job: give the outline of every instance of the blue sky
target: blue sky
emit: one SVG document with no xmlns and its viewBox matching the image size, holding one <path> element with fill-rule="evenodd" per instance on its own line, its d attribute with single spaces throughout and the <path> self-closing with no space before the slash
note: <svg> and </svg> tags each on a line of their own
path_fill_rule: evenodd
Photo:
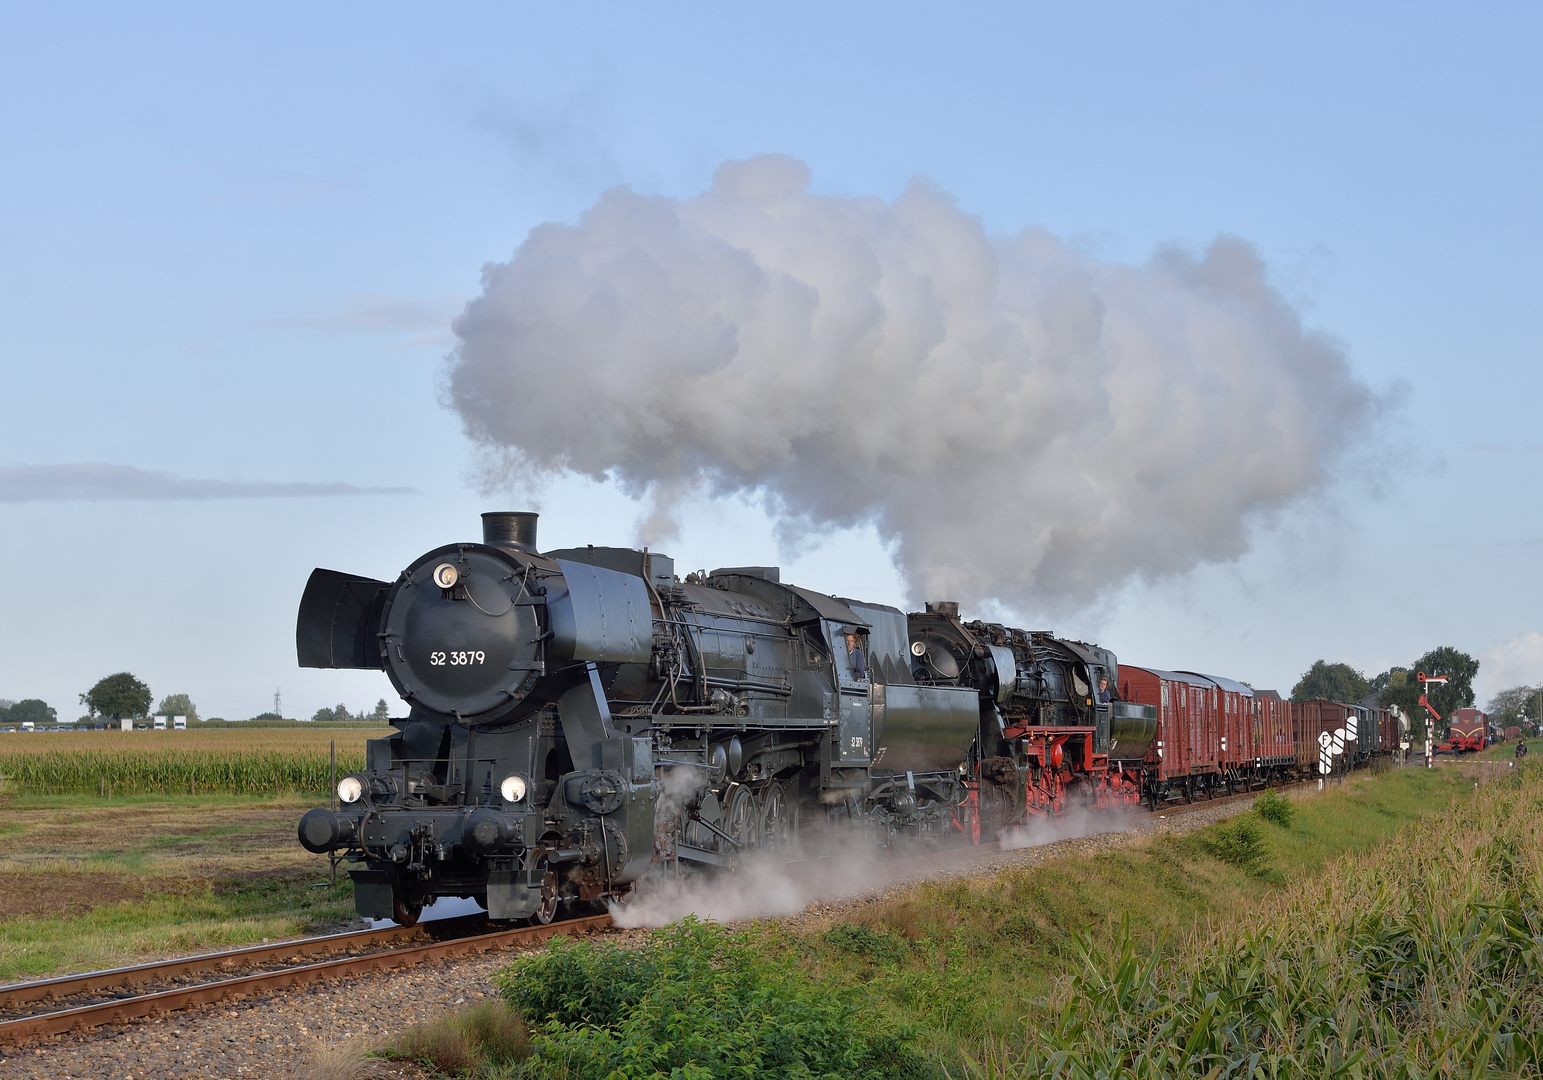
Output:
<svg viewBox="0 0 1543 1080">
<path fill-rule="evenodd" d="M 1540 315 L 1540 13 L 1525 5 L 1296 5 L 1283 10 L 1222 4 L 665 6 L 437 5 L 31 7 L 0 8 L 0 403 L 0 468 L 106 463 L 170 476 L 135 486 L 138 498 L 0 500 L 0 698 L 43 697 L 73 719 L 76 695 L 102 675 L 128 668 L 162 693 L 188 691 L 207 715 L 252 716 L 282 688 L 288 714 L 391 696 L 384 675 L 298 671 L 293 662 L 293 612 L 308 569 L 319 564 L 389 577 L 422 549 L 477 534 L 472 451 L 438 394 L 452 317 L 478 292 L 483 265 L 508 258 L 534 224 L 573 218 L 615 184 L 682 198 L 703 190 L 721 161 L 774 151 L 806 161 L 817 193 L 894 198 L 914 175 L 931 178 L 995 233 L 1037 225 L 1104 259 L 1142 263 L 1159 243 L 1201 246 L 1223 233 L 1253 242 L 1310 325 L 1338 337 L 1357 372 L 1393 406 L 1328 491 L 1256 529 L 1253 550 L 1237 562 L 1126 589 L 1054 629 L 1103 642 L 1131 661 L 1208 670 L 1284 689 L 1320 655 L 1377 671 L 1443 643 L 1488 656 L 1485 687 L 1543 679 Z M 787 579 L 899 604 L 904 588 L 870 529 L 834 536 L 791 560 L 754 506 L 692 504 L 673 554 L 683 567 L 782 561 Z M 543 544 L 632 542 L 642 508 L 609 486 L 563 480 L 543 497 Z M 254 484 L 216 489 L 177 485 L 207 479 Z"/>
</svg>

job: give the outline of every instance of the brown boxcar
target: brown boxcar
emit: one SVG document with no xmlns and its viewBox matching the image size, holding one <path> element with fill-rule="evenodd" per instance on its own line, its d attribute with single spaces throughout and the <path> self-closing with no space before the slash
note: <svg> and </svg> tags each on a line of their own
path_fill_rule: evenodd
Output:
<svg viewBox="0 0 1543 1080">
<path fill-rule="evenodd" d="M 1216 750 L 1218 766 L 1229 792 L 1236 785 L 1247 787 L 1256 774 L 1257 753 L 1255 747 L 1254 692 L 1244 684 L 1224 677 L 1186 671 L 1178 673 L 1208 680 L 1215 688 L 1212 694 L 1218 738 Z"/>
<path fill-rule="evenodd" d="M 1347 728 L 1349 719 L 1355 716 L 1358 727 L 1363 726 L 1356 706 L 1346 703 L 1318 699 L 1311 701 L 1292 704 L 1297 768 L 1306 775 L 1318 775 L 1321 748 L 1320 735 L 1326 732 L 1332 737 Z M 1349 740 L 1341 736 L 1336 745 L 1340 752 L 1332 756 L 1332 768 L 1336 773 L 1355 765 L 1362 736 L 1358 729 L 1356 740 Z"/>
<path fill-rule="evenodd" d="M 1255 744 L 1259 767 L 1268 776 L 1283 775 L 1291 770 L 1295 763 L 1295 752 L 1292 730 L 1292 705 L 1274 690 L 1255 691 L 1254 700 L 1257 729 Z"/>
<path fill-rule="evenodd" d="M 1219 736 L 1216 720 L 1216 684 L 1200 676 L 1120 664 L 1119 671 L 1121 698 L 1158 708 L 1158 728 L 1144 765 L 1148 797 L 1154 804 L 1170 797 L 1193 798 L 1195 794 L 1213 792 L 1221 776 L 1219 761 Z"/>
</svg>

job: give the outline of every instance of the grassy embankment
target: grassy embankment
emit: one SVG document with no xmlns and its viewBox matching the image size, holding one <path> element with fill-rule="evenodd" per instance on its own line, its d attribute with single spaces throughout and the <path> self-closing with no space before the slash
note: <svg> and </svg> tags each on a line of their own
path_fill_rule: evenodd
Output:
<svg viewBox="0 0 1543 1080">
<path fill-rule="evenodd" d="M 1321 1076 L 1347 1065 L 1364 1076 L 1465 1075 L 1538 1053 L 1502 1036 L 1535 1028 L 1543 973 L 1543 830 L 1543 769 L 1518 770 L 1475 793 L 1469 769 L 1443 767 L 1361 776 L 1193 834 L 1158 838 L 985 879 L 922 885 L 817 932 L 795 933 L 770 925 L 734 932 L 688 925 L 631 954 L 603 945 L 560 946 L 511 968 L 503 984 L 514 1015 L 480 1009 L 407 1034 L 398 1048 L 406 1055 L 488 1075 L 545 1077 L 720 1076 Z M 523 1016 L 533 1035 L 515 1037 Z"/>
<path fill-rule="evenodd" d="M 328 741 L 337 741 L 339 776 L 362 764 L 363 742 L 381 729 L 48 732 L 0 737 L 0 921 L 0 981 L 129 963 L 150 957 L 302 934 L 336 925 L 352 917 L 351 885 L 344 873 L 336 889 L 312 887 L 326 878 L 326 861 L 298 847 L 294 825 L 306 808 L 327 802 Z"/>
</svg>

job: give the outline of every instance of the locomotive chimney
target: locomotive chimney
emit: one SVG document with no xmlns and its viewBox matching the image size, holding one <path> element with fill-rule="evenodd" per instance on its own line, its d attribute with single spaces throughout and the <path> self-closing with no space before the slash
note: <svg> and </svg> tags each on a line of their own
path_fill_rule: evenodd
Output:
<svg viewBox="0 0 1543 1080">
<path fill-rule="evenodd" d="M 530 553 L 537 553 L 537 521 L 539 514 L 532 512 L 490 512 L 481 514 L 483 526 L 483 540 L 485 544 L 507 547 Z"/>
<path fill-rule="evenodd" d="M 955 601 L 934 601 L 925 603 L 925 612 L 957 618 L 959 614 L 959 603 Z"/>
</svg>

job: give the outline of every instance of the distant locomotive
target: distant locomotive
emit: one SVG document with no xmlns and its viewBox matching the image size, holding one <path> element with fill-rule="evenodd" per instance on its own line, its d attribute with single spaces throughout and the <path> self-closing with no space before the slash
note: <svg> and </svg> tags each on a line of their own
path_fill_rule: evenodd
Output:
<svg viewBox="0 0 1543 1080">
<path fill-rule="evenodd" d="M 313 809 L 299 822 L 300 841 L 314 853 L 347 853 L 359 913 L 409 924 L 438 896 L 475 897 L 494 919 L 552 920 L 561 904 L 624 898 L 646 873 L 691 865 L 731 867 L 751 852 L 778 858 L 835 834 L 873 843 L 977 841 L 1029 816 L 1141 800 L 1159 709 L 1119 699 L 1117 659 L 1099 647 L 958 617 L 957 604 L 933 603 L 918 615 L 782 584 L 776 567 L 733 567 L 677 578 L 671 558 L 654 553 L 605 546 L 538 552 L 535 514 L 483 514 L 483 542 L 443 546 L 416 559 L 393 584 L 318 568 L 306 586 L 297 623 L 297 653 L 302 667 L 384 669 L 411 710 L 392 736 L 369 742 L 366 768 L 337 784 L 342 810 Z"/>
</svg>

